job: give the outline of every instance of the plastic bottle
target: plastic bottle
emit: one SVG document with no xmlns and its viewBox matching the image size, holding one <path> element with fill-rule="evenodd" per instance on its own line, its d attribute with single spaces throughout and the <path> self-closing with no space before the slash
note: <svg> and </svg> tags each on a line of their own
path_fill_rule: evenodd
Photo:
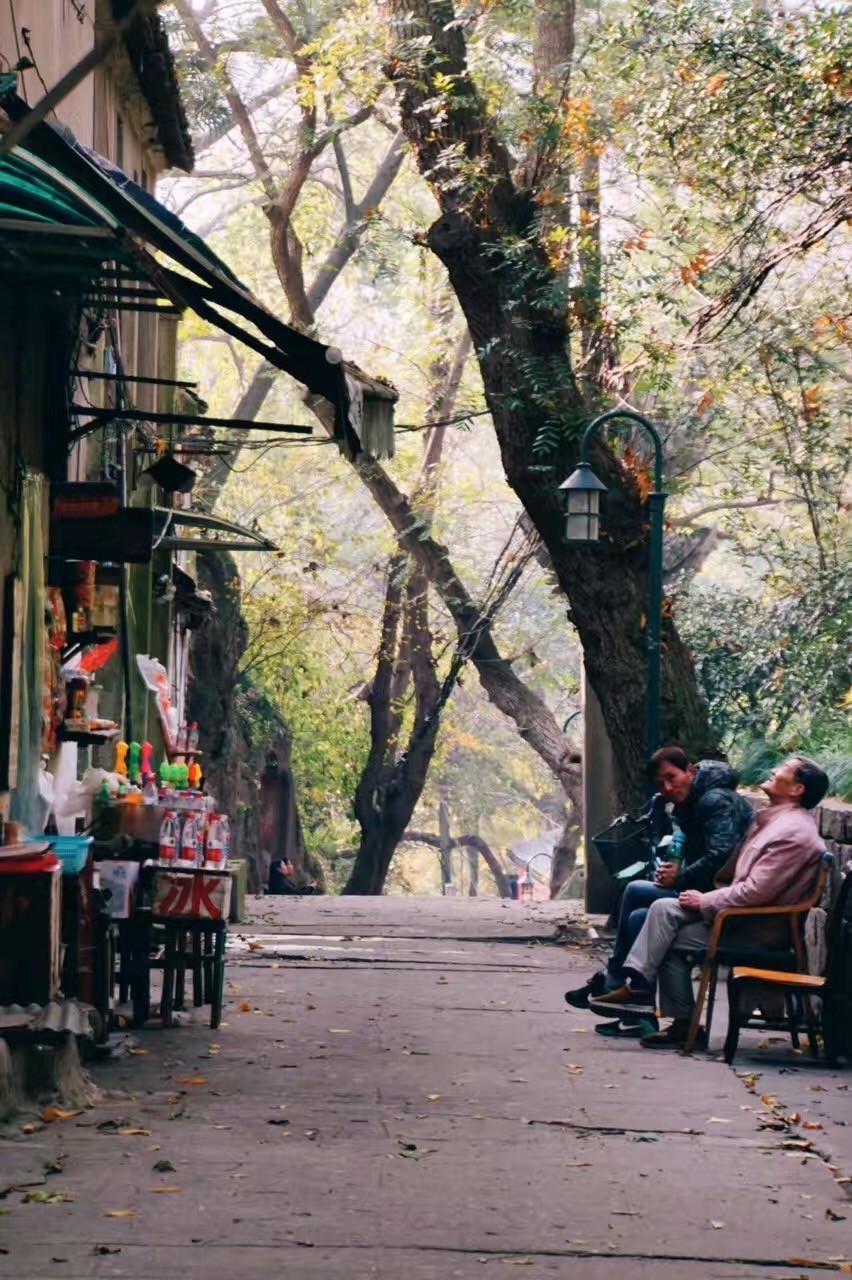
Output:
<svg viewBox="0 0 852 1280">
<path fill-rule="evenodd" d="M 680 865 L 683 860 L 686 842 L 686 838 L 685 834 L 673 818 L 672 825 L 673 829 L 671 839 L 666 852 L 666 860 L 676 865 Z"/>
<path fill-rule="evenodd" d="M 214 871 L 221 871 L 225 869 L 226 858 L 222 826 L 223 816 L 213 812 L 210 816 L 208 825 L 204 866 L 205 870 Z"/>
<path fill-rule="evenodd" d="M 224 856 L 223 861 L 226 866 L 230 856 L 230 830 L 227 815 L 223 813 L 220 816 L 220 824 L 222 836 Z"/>
<path fill-rule="evenodd" d="M 159 841 L 158 866 L 166 868 L 172 868 L 177 864 L 178 846 L 178 838 L 176 814 L 172 811 L 166 811 L 160 828 Z"/>
<path fill-rule="evenodd" d="M 158 803 L 159 795 L 156 780 L 153 774 L 149 773 L 145 776 L 142 791 L 142 803 L 145 805 L 153 805 Z"/>
<path fill-rule="evenodd" d="M 185 818 L 181 831 L 179 863 L 183 866 L 188 867 L 198 867 L 201 863 L 201 842 L 198 821 L 194 814 L 190 813 Z"/>
<path fill-rule="evenodd" d="M 197 722 L 192 722 L 189 726 L 187 741 L 187 750 L 189 754 L 193 754 L 198 751 L 199 743 L 199 730 Z"/>
</svg>

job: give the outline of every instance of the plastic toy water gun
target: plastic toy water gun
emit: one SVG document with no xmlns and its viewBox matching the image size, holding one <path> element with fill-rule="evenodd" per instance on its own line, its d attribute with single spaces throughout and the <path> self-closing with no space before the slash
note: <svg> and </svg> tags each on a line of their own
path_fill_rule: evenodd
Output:
<svg viewBox="0 0 852 1280">
<path fill-rule="evenodd" d="M 153 759 L 152 761 L 153 749 L 151 742 L 146 741 L 141 744 L 140 753 L 140 771 L 143 781 L 150 777 L 154 776 Z"/>
<path fill-rule="evenodd" d="M 129 748 L 127 743 L 123 741 L 117 741 L 115 748 L 115 755 L 114 772 L 121 777 L 126 778 L 128 774 L 127 756 Z"/>
<path fill-rule="evenodd" d="M 190 789 L 194 791 L 200 790 L 202 774 L 200 765 L 195 761 L 188 766 L 188 781 Z"/>
<path fill-rule="evenodd" d="M 132 783 L 137 784 L 141 783 L 141 773 L 140 769 L 141 751 L 141 744 L 137 741 L 132 741 L 129 745 L 127 761 L 128 767 L 128 775 Z"/>
</svg>

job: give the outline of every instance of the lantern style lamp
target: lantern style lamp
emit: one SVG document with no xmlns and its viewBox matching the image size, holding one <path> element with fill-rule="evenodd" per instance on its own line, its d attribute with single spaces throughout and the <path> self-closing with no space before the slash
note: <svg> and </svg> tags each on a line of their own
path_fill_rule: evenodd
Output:
<svg viewBox="0 0 852 1280">
<path fill-rule="evenodd" d="M 599 537 L 600 513 L 600 495 L 606 492 L 606 486 L 601 482 L 588 462 L 584 460 L 580 462 L 575 470 L 563 483 L 559 489 L 565 493 L 566 519 L 566 541 L 573 543 L 585 543 L 596 542 Z"/>
<path fill-rule="evenodd" d="M 663 486 L 661 437 L 654 425 L 642 415 L 628 409 L 614 409 L 599 415 L 586 428 L 580 445 L 580 460 L 576 469 L 560 486 L 566 497 L 566 542 L 575 544 L 596 542 L 599 537 L 600 516 L 599 512 L 600 494 L 606 490 L 587 460 L 591 441 L 603 425 L 618 419 L 624 419 L 642 428 L 652 441 L 654 452 L 654 488 L 646 497 L 649 520 L 649 534 L 647 579 L 648 597 L 646 632 L 647 671 L 646 707 L 646 745 L 649 759 L 658 746 L 660 735 L 660 643 L 663 597 L 663 525 L 666 496 Z"/>
</svg>

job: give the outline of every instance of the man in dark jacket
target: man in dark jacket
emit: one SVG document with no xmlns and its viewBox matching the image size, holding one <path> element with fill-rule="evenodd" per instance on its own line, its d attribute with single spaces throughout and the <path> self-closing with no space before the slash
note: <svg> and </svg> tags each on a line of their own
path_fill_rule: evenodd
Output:
<svg viewBox="0 0 852 1280">
<path fill-rule="evenodd" d="M 654 753 L 649 764 L 649 773 L 658 791 L 659 801 L 671 807 L 672 819 L 685 837 L 680 863 L 661 861 L 653 881 L 634 881 L 627 886 L 622 900 L 615 942 L 605 970 L 593 975 L 583 987 L 566 992 L 566 1001 L 574 1007 L 587 1007 L 590 999 L 621 986 L 625 979 L 623 963 L 640 931 L 652 903 L 661 898 L 675 898 L 687 888 L 707 892 L 713 888 L 715 877 L 738 850 L 753 820 L 753 811 L 745 798 L 737 794 L 738 775 L 727 763 L 713 760 L 702 761 L 694 766 L 680 746 L 666 746 Z"/>
</svg>

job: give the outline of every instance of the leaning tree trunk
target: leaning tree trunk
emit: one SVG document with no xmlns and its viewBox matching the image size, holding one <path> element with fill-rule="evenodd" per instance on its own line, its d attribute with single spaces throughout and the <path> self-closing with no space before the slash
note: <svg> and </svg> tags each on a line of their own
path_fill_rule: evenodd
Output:
<svg viewBox="0 0 852 1280">
<path fill-rule="evenodd" d="M 545 543 L 582 644 L 588 677 L 595 691 L 614 750 L 619 803 L 631 807 L 641 798 L 645 755 L 645 612 L 649 531 L 638 490 L 612 456 L 601 449 L 595 466 L 610 489 L 603 539 L 594 547 L 575 549 L 565 545 L 558 484 L 577 461 L 578 440 L 587 412 L 570 366 L 567 309 L 556 272 L 537 243 L 538 207 L 533 190 L 515 184 L 508 152 L 468 70 L 464 32 L 449 3 L 433 4 L 428 0 L 391 0 L 388 9 L 401 54 L 392 64 L 402 122 L 420 169 L 432 186 L 442 212 L 428 232 L 428 244 L 445 267 L 471 333 L 508 480 Z M 669 618 L 664 628 L 663 734 L 675 735 L 693 752 L 709 743 L 709 726 L 690 658 Z M 537 467 L 541 429 L 549 427 L 559 444 L 555 473 Z"/>
</svg>

